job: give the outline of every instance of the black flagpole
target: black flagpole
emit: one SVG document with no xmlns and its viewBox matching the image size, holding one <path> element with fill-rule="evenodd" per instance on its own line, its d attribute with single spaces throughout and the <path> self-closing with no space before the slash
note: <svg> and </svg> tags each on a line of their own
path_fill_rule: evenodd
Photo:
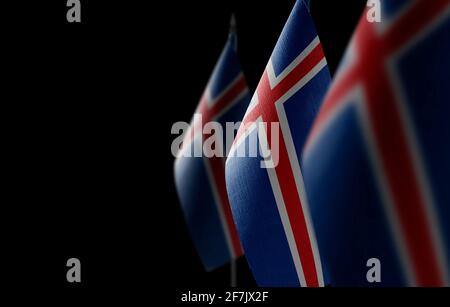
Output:
<svg viewBox="0 0 450 307">
<path fill-rule="evenodd" d="M 232 256 L 230 263 L 230 286 L 232 287 L 236 287 L 237 285 L 237 260 Z M 237 35 L 236 18 L 234 12 L 231 16 L 230 23 L 230 33 L 235 33 L 235 37 L 234 44 L 235 42 L 234 48 L 237 53 Z"/>
</svg>

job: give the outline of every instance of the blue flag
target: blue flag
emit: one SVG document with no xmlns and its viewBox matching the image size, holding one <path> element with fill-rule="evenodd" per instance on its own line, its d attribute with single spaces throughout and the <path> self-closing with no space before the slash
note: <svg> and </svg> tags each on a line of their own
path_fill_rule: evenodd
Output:
<svg viewBox="0 0 450 307">
<path fill-rule="evenodd" d="M 387 0 L 382 2 L 383 15 L 380 23 L 370 23 L 364 13 L 339 70 L 327 95 L 311 131 L 303 152 L 303 176 L 324 270 L 331 285 L 338 286 L 441 286 L 449 284 L 450 236 L 450 0 L 416 1 Z"/>
<path fill-rule="evenodd" d="M 227 161 L 226 168 L 227 188 L 233 214 L 249 265 L 257 282 L 261 286 L 323 286 L 324 282 L 320 257 L 311 220 L 302 177 L 301 152 L 307 136 L 330 82 L 330 76 L 324 54 L 311 17 L 304 2 L 297 1 L 276 45 L 244 118 Z M 255 155 L 251 155 L 252 147 L 252 140 L 256 140 L 258 151 Z"/>
<path fill-rule="evenodd" d="M 203 132 L 206 125 L 211 122 L 220 123 L 224 128 L 226 122 L 238 122 L 244 114 L 250 99 L 246 82 L 236 52 L 236 32 L 231 31 L 229 38 L 218 61 L 198 106 L 189 130 L 185 135 L 182 148 L 177 157 L 174 169 L 176 186 L 183 211 L 191 236 L 204 265 L 207 270 L 212 270 L 240 256 L 243 252 L 232 217 L 231 211 L 225 185 L 225 158 L 216 156 L 210 157 L 205 156 L 202 150 L 204 141 Z M 217 139 L 216 147 L 222 144 L 222 140 Z M 196 151 L 201 153 L 197 156 L 191 153 Z"/>
</svg>

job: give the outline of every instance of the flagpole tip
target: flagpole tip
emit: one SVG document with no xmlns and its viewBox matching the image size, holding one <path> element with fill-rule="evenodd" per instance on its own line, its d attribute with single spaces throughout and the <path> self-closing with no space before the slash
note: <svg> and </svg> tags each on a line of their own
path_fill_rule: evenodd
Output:
<svg viewBox="0 0 450 307">
<path fill-rule="evenodd" d="M 231 16 L 230 21 L 230 32 L 236 32 L 236 18 L 234 12 Z"/>
</svg>

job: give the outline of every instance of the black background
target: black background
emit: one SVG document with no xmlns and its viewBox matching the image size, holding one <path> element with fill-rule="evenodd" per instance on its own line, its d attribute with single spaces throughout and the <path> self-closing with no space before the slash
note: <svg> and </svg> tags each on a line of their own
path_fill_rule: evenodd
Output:
<svg viewBox="0 0 450 307">
<path fill-rule="evenodd" d="M 103 293 L 110 298 L 128 292 L 139 292 L 152 301 L 155 296 L 167 295 L 168 301 L 177 301 L 180 291 L 191 289 L 223 289 L 229 286 L 229 270 L 227 266 L 209 274 L 205 272 L 189 238 L 173 184 L 173 158 L 170 152 L 172 124 L 177 121 L 189 121 L 227 37 L 230 14 L 235 11 L 237 19 L 240 59 L 251 90 L 255 88 L 295 1 L 169 1 L 162 3 L 150 1 L 126 1 L 82 0 L 82 24 L 69 24 L 66 20 L 66 0 L 23 2 L 1 13 L 5 20 L 4 60 L 8 65 L 3 83 L 5 112 L 5 144 L 7 176 L 4 186 L 5 193 L 3 235 L 9 245 L 4 251 L 4 268 L 12 273 L 3 278 L 8 284 L 21 289 L 38 289 L 40 293 L 60 293 L 72 297 Z M 345 1 L 312 0 L 311 10 L 332 74 L 336 68 L 365 5 L 365 0 Z M 72 257 L 80 258 L 82 266 L 82 284 L 69 284 L 66 280 L 66 260 Z M 238 285 L 245 288 L 256 285 L 243 257 L 238 264 Z"/>
</svg>

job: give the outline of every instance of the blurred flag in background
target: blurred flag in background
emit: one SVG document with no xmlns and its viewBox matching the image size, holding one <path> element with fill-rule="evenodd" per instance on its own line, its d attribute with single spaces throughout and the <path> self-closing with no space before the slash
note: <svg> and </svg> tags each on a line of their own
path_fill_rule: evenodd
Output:
<svg viewBox="0 0 450 307">
<path fill-rule="evenodd" d="M 176 160 L 174 169 L 176 186 L 189 231 L 198 252 L 206 269 L 212 270 L 242 255 L 242 249 L 232 217 L 226 190 L 224 169 L 225 163 L 225 158 L 218 157 L 208 158 L 204 155 L 200 157 L 183 157 L 185 151 L 202 151 L 203 143 L 208 136 L 202 136 L 202 130 L 207 123 L 214 121 L 221 123 L 224 128 L 226 122 L 238 122 L 242 119 L 250 99 L 246 82 L 237 57 L 237 39 L 233 19 L 230 34 L 223 51 L 216 65 L 195 113 L 198 119 L 200 115 L 202 120 L 192 120 L 190 129 L 185 136 L 181 150 Z M 216 140 L 216 146 L 221 146 L 223 140 Z"/>
</svg>

